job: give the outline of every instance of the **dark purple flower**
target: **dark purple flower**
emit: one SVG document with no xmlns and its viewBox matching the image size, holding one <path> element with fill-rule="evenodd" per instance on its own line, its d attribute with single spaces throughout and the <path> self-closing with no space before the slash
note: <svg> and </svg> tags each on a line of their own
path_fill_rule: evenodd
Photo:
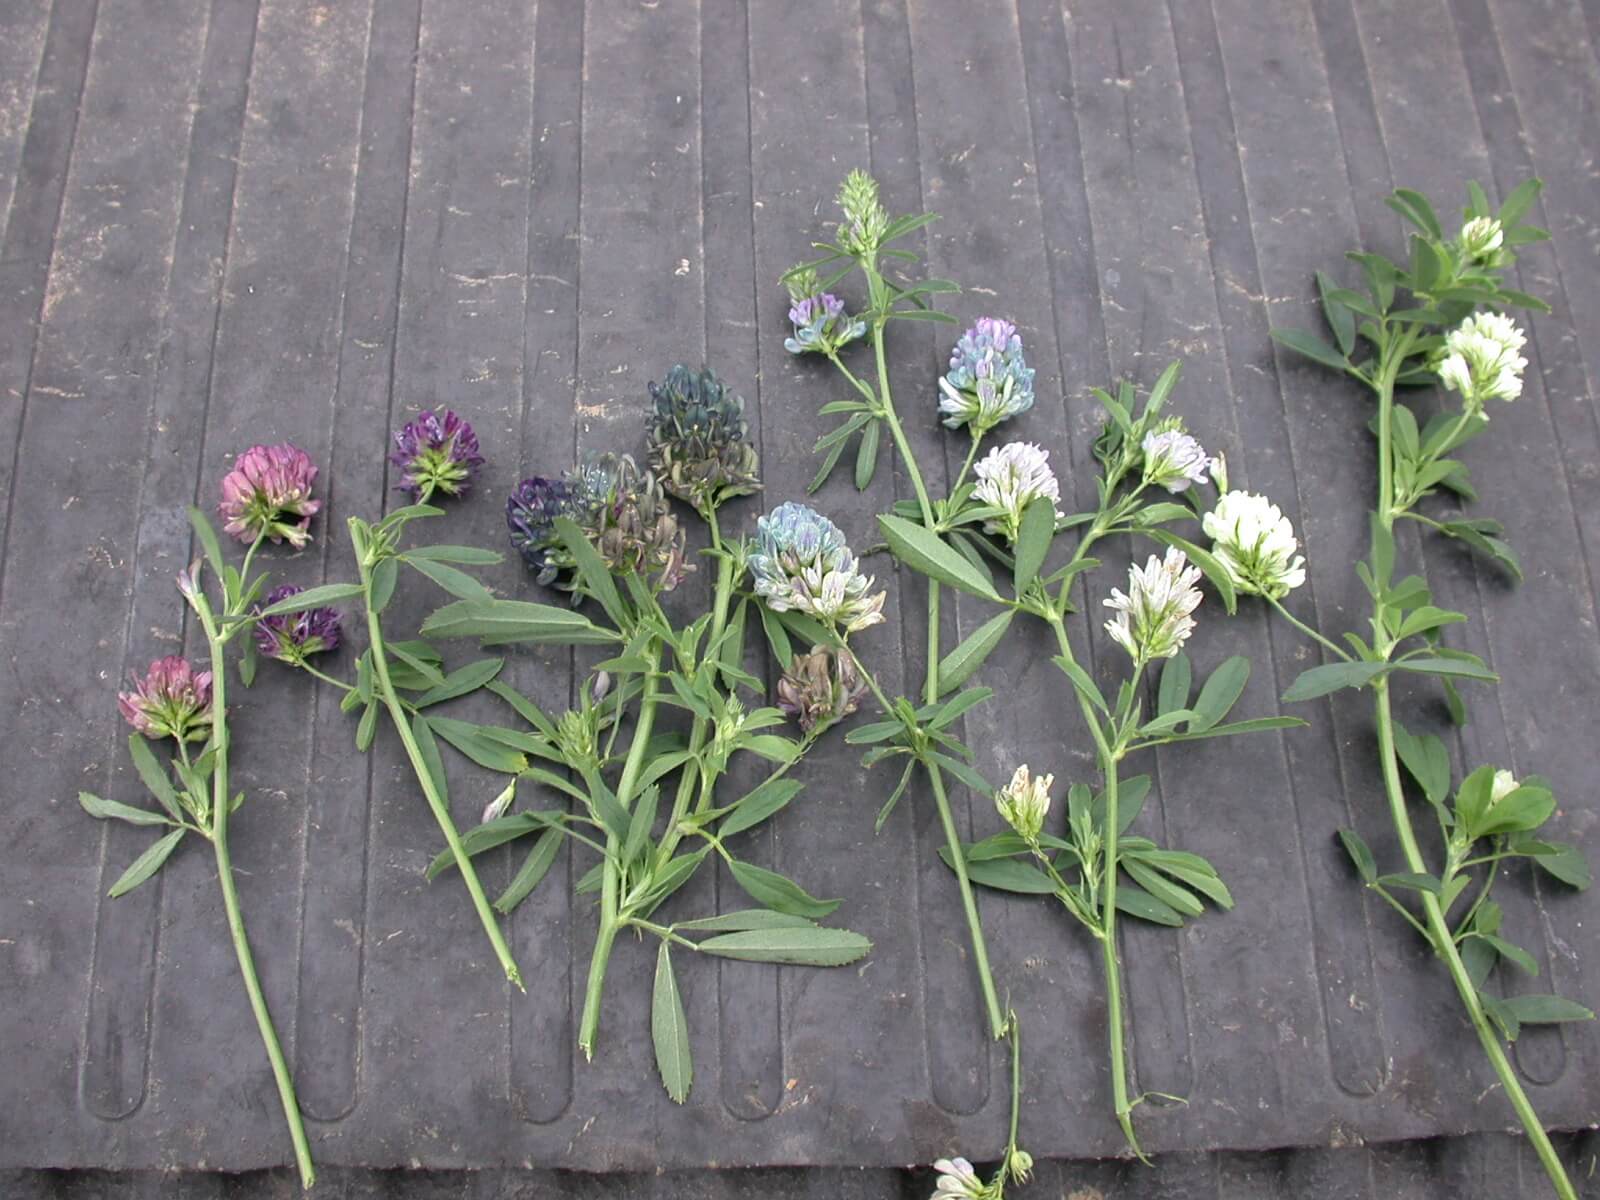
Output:
<svg viewBox="0 0 1600 1200">
<path fill-rule="evenodd" d="M 132 691 L 118 693 L 118 704 L 122 715 L 136 731 L 152 739 L 171 737 L 192 741 L 205 739 L 211 723 L 212 675 L 209 671 L 196 672 L 183 656 L 169 656 L 153 661 L 143 679 L 134 678 Z"/>
<path fill-rule="evenodd" d="M 298 550 L 311 538 L 308 531 L 311 516 L 321 509 L 321 501 L 311 499 L 311 491 L 318 471 L 306 452 L 289 443 L 271 446 L 254 446 L 237 457 L 233 469 L 222 479 L 220 513 L 225 519 L 225 532 L 244 543 L 252 543 L 263 536 L 277 542 L 288 541 Z"/>
<path fill-rule="evenodd" d="M 439 413 L 425 409 L 393 435 L 396 448 L 389 460 L 402 471 L 402 482 L 397 486 L 418 501 L 436 492 L 457 497 L 469 490 L 473 477 L 485 461 L 480 452 L 479 441 L 471 425 L 448 408 Z"/>
<path fill-rule="evenodd" d="M 296 612 L 262 617 L 256 622 L 255 635 L 259 651 L 264 656 L 297 664 L 312 655 L 333 650 L 339 645 L 341 633 L 340 616 L 336 610 L 325 606 Z M 257 607 L 256 613 L 302 591 L 301 587 L 292 584 L 276 587 L 266 597 L 263 605 Z"/>
<path fill-rule="evenodd" d="M 536 572 L 538 583 L 548 586 L 555 582 L 561 570 L 571 564 L 571 560 L 560 543 L 554 529 L 554 521 L 558 516 L 574 514 L 576 497 L 573 487 L 564 480 L 536 476 L 523 480 L 507 500 L 506 517 L 511 542 L 530 569 Z"/>
</svg>

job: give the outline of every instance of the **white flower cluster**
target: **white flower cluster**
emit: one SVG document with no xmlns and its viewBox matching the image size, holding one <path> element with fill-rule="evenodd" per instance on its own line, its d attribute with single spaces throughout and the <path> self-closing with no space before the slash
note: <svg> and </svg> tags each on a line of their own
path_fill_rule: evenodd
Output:
<svg viewBox="0 0 1600 1200">
<path fill-rule="evenodd" d="M 1186 555 L 1175 547 L 1168 547 L 1164 559 L 1151 555 L 1144 567 L 1129 566 L 1129 593 L 1114 589 L 1104 604 L 1118 614 L 1104 625 L 1109 635 L 1139 663 L 1175 656 L 1196 627 L 1192 614 L 1203 598 L 1196 585 L 1203 573 L 1189 564 Z"/>
<path fill-rule="evenodd" d="M 971 1163 L 964 1158 L 958 1157 L 954 1159 L 938 1159 L 933 1166 L 938 1175 L 933 1200 L 984 1200 L 989 1194 L 989 1189 L 978 1176 Z"/>
<path fill-rule="evenodd" d="M 1493 259 L 1504 244 L 1504 231 L 1499 220 L 1487 217 L 1476 217 L 1464 223 L 1459 234 L 1458 243 L 1464 255 L 1475 260 L 1487 262 Z"/>
<path fill-rule="evenodd" d="M 1028 766 L 1024 764 L 1016 769 L 1008 785 L 997 793 L 995 799 L 997 808 L 1001 816 L 1022 838 L 1031 843 L 1038 838 L 1050 806 L 1050 791 L 1054 781 L 1053 773 L 1032 777 Z"/>
<path fill-rule="evenodd" d="M 1522 373 L 1529 363 L 1519 353 L 1526 343 L 1525 335 L 1510 318 L 1500 313 L 1483 312 L 1470 315 L 1446 335 L 1444 353 L 1435 366 L 1443 387 L 1461 393 L 1466 408 L 1481 415 L 1485 401 L 1492 398 L 1508 401 L 1516 399 L 1522 392 Z"/>
<path fill-rule="evenodd" d="M 1291 522 L 1267 498 L 1242 491 L 1230 491 L 1220 496 L 1214 509 L 1202 519 L 1202 529 L 1214 541 L 1213 552 L 1228 572 L 1236 590 L 1277 600 L 1305 582 L 1304 558 L 1297 553 L 1299 546 Z"/>
<path fill-rule="evenodd" d="M 1180 427 L 1175 425 L 1164 429 L 1150 431 L 1142 441 L 1145 483 L 1163 486 L 1169 493 L 1177 494 L 1186 490 L 1193 484 L 1205 484 L 1210 460 L 1200 443 Z"/>
<path fill-rule="evenodd" d="M 976 484 L 973 496 L 982 503 L 1003 510 L 1003 516 L 986 522 L 985 529 L 991 533 L 1002 533 L 1013 543 L 1018 535 L 1023 514 L 1035 499 L 1046 498 L 1054 505 L 1060 501 L 1059 485 L 1048 465 L 1048 452 L 1031 443 L 1013 442 L 990 451 L 975 467 Z M 1058 519 L 1063 515 L 1058 507 L 1054 513 Z"/>
</svg>

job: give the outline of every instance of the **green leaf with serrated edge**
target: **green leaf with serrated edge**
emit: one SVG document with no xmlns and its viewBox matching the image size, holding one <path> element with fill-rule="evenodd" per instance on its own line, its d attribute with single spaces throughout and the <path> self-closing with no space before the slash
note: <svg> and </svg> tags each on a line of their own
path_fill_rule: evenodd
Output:
<svg viewBox="0 0 1600 1200">
<path fill-rule="evenodd" d="M 1504 201 L 1497 215 L 1497 219 L 1507 228 L 1515 227 L 1537 199 L 1542 188 L 1542 181 L 1536 178 L 1530 178 L 1519 184 Z"/>
<path fill-rule="evenodd" d="M 894 556 L 913 569 L 955 589 L 997 602 L 1001 599 L 991 583 L 957 551 L 927 529 L 892 515 L 880 514 L 877 519 Z"/>
<path fill-rule="evenodd" d="M 556 860 L 564 837 L 564 830 L 551 825 L 542 832 L 507 888 L 493 903 L 492 907 L 501 914 L 509 914 L 541 883 Z"/>
<path fill-rule="evenodd" d="M 1159 714 L 1167 714 L 1186 707 L 1192 684 L 1191 664 L 1186 654 L 1181 652 L 1167 660 L 1162 670 L 1158 690 L 1157 710 Z"/>
<path fill-rule="evenodd" d="M 1195 566 L 1199 567 L 1222 601 L 1226 612 L 1231 615 L 1237 610 L 1237 597 L 1232 578 L 1227 569 L 1213 554 L 1188 540 L 1159 527 L 1140 528 L 1137 532 L 1165 546 L 1172 546 L 1182 551 Z"/>
<path fill-rule="evenodd" d="M 874 722 L 851 730 L 845 736 L 845 743 L 851 745 L 868 745 L 882 742 L 894 737 L 904 729 L 899 721 Z"/>
<path fill-rule="evenodd" d="M 651 1026 L 656 1062 L 664 1087 L 673 1101 L 680 1104 L 687 1100 L 693 1081 L 693 1062 L 689 1044 L 686 1015 L 671 963 L 668 941 L 661 940 L 652 992 Z"/>
<path fill-rule="evenodd" d="M 1499 675 L 1478 663 L 1443 657 L 1420 656 L 1395 660 L 1391 665 L 1394 669 L 1437 676 L 1453 676 L 1485 682 L 1498 682 Z"/>
<path fill-rule="evenodd" d="M 1197 715 L 1194 709 L 1182 708 L 1163 713 L 1140 727 L 1138 731 L 1139 735 L 1145 737 L 1154 736 L 1173 731 L 1181 724 L 1193 721 Z"/>
<path fill-rule="evenodd" d="M 470 575 L 448 564 L 426 558 L 413 558 L 409 555 L 404 555 L 405 560 L 417 571 L 457 598 L 470 601 L 489 601 L 494 598 L 488 588 Z"/>
<path fill-rule="evenodd" d="M 1466 522 L 1445 522 L 1439 528 L 1440 532 L 1464 543 L 1497 563 L 1519 583 L 1524 579 L 1519 558 L 1509 544 L 1502 539 L 1480 531 Z"/>
<path fill-rule="evenodd" d="M 177 827 L 147 848 L 122 874 L 113 884 L 108 892 L 108 897 L 117 898 L 129 892 L 157 872 L 174 850 L 188 830 Z"/>
<path fill-rule="evenodd" d="M 1337 349 L 1311 333 L 1296 329 L 1271 329 L 1270 336 L 1276 341 L 1288 348 L 1323 365 L 1342 371 L 1348 368 L 1349 362 Z"/>
<path fill-rule="evenodd" d="M 460 838 L 463 851 L 469 858 L 519 838 L 542 827 L 543 823 L 530 813 L 517 813 L 495 819 L 467 830 Z M 426 870 L 424 877 L 430 881 L 445 871 L 455 868 L 457 864 L 452 850 L 448 848 L 436 854 Z"/>
<path fill-rule="evenodd" d="M 854 475 L 854 481 L 858 491 L 865 491 L 870 485 L 876 470 L 882 422 L 873 420 L 865 426 L 858 443 Z"/>
<path fill-rule="evenodd" d="M 792 636 L 800 639 L 804 645 L 834 645 L 837 640 L 823 625 L 810 616 L 791 610 L 778 613 L 778 619 Z"/>
<path fill-rule="evenodd" d="M 820 900 L 811 896 L 791 880 L 780 874 L 755 865 L 735 859 L 728 859 L 728 865 L 736 883 L 757 902 L 777 911 L 812 919 L 821 919 L 838 907 L 840 900 Z"/>
<path fill-rule="evenodd" d="M 1170 927 L 1181 927 L 1184 922 L 1183 915 L 1141 889 L 1125 883 L 1117 889 L 1116 907 L 1119 912 L 1145 921 Z"/>
<path fill-rule="evenodd" d="M 474 637 L 503 644 L 520 641 L 566 644 L 600 644 L 622 641 L 621 635 L 596 625 L 581 614 L 570 609 L 511 600 L 498 599 L 488 602 L 456 601 L 437 610 L 425 619 L 421 631 L 426 635 L 452 638 Z"/>
<path fill-rule="evenodd" d="M 1377 879 L 1376 861 L 1364 840 L 1354 829 L 1339 829 L 1338 836 L 1352 862 L 1364 882 L 1370 884 Z"/>
<path fill-rule="evenodd" d="M 135 733 L 128 736 L 128 747 L 138 774 L 145 787 L 174 820 L 180 819 L 180 807 L 178 798 L 168 775 L 142 735 Z"/>
<path fill-rule="evenodd" d="M 1477 836 L 1517 832 L 1529 832 L 1544 824 L 1555 811 L 1555 798 L 1548 789 L 1524 784 L 1494 803 L 1472 831 Z"/>
<path fill-rule="evenodd" d="M 754 931 L 787 928 L 815 928 L 815 924 L 808 919 L 766 909 L 745 909 L 709 917 L 674 923 L 673 928 L 680 932 L 692 931 L 713 933 Z"/>
<path fill-rule="evenodd" d="M 1054 883 L 1038 868 L 1027 862 L 1011 858 L 966 861 L 967 876 L 974 883 L 997 890 L 1028 895 L 1053 895 L 1056 890 Z M 950 848 L 946 845 L 939 847 L 938 854 L 947 867 L 953 868 Z"/>
<path fill-rule="evenodd" d="M 712 848 L 708 846 L 700 850 L 676 856 L 653 872 L 649 890 L 638 904 L 646 917 L 687 882 Z"/>
<path fill-rule="evenodd" d="M 1196 867 L 1188 861 L 1199 857 L 1175 852 L 1150 851 L 1137 856 L 1139 860 L 1206 896 L 1223 909 L 1230 909 L 1235 905 L 1230 891 L 1205 860 L 1197 860 L 1204 866 Z M 1126 860 L 1135 857 L 1119 851 Z"/>
<path fill-rule="evenodd" d="M 938 710 L 927 723 L 927 727 L 932 730 L 942 730 L 953 724 L 972 708 L 993 696 L 993 690 L 986 687 L 977 687 L 965 690 L 942 704 Z"/>
<path fill-rule="evenodd" d="M 845 442 L 841 441 L 830 448 L 816 474 L 806 489 L 808 495 L 815 492 L 824 485 L 836 467 L 845 448 Z"/>
<path fill-rule="evenodd" d="M 1118 793 L 1118 824 L 1119 846 L 1122 840 L 1121 835 L 1126 833 L 1141 813 L 1151 788 L 1152 781 L 1150 776 L 1142 774 L 1119 780 Z M 1103 790 L 1094 795 L 1091 805 L 1091 814 L 1094 825 L 1103 830 L 1105 826 L 1106 800 Z"/>
<path fill-rule="evenodd" d="M 263 608 L 259 616 L 269 616 L 300 612 L 308 609 L 331 604 L 362 595 L 362 588 L 357 584 L 329 584 L 307 589 Z"/>
<path fill-rule="evenodd" d="M 729 814 L 718 828 L 718 838 L 723 839 L 751 828 L 766 820 L 786 806 L 805 787 L 802 782 L 781 777 L 774 777 L 766 780 L 734 803 Z"/>
<path fill-rule="evenodd" d="M 502 562 L 504 556 L 498 552 L 476 547 L 440 544 L 415 548 L 405 551 L 405 557 L 409 560 L 426 559 L 431 561 L 469 565 L 492 565 Z"/>
<path fill-rule="evenodd" d="M 1055 533 L 1055 515 L 1054 502 L 1047 497 L 1038 497 L 1024 510 L 1014 550 L 1013 585 L 1019 597 L 1027 586 L 1036 579 L 1048 553 Z"/>
<path fill-rule="evenodd" d="M 1347 359 L 1355 345 L 1355 322 L 1354 315 L 1348 306 L 1337 298 L 1335 294 L 1339 290 L 1335 282 L 1323 272 L 1317 271 L 1316 278 L 1325 317 L 1341 352 Z"/>
<path fill-rule="evenodd" d="M 594 781 L 595 789 L 588 796 L 588 803 L 592 805 L 599 820 L 610 834 L 620 840 L 626 838 L 630 824 L 630 815 L 604 781 L 597 777 Z"/>
<path fill-rule="evenodd" d="M 795 927 L 789 928 L 724 933 L 700 942 L 699 949 L 703 952 L 744 961 L 816 966 L 842 966 L 864 957 L 871 949 L 872 943 L 863 936 L 848 930 L 822 927 Z"/>
<path fill-rule="evenodd" d="M 792 740 L 776 735 L 764 734 L 751 737 L 742 737 L 736 744 L 737 749 L 753 753 L 766 760 L 781 764 L 789 764 L 800 754 L 800 746 Z"/>
<path fill-rule="evenodd" d="M 1308 701 L 1347 687 L 1361 687 L 1387 672 L 1391 664 L 1380 662 L 1339 662 L 1319 665 L 1302 672 L 1280 698 L 1287 703 Z"/>
<path fill-rule="evenodd" d="M 1568 886 L 1580 891 L 1585 890 L 1591 885 L 1592 877 L 1588 864 L 1581 850 L 1574 846 L 1563 843 L 1542 843 L 1547 849 L 1531 857 L 1538 867 Z"/>
<path fill-rule="evenodd" d="M 472 723 L 439 716 L 429 716 L 429 721 L 433 732 L 470 760 L 487 769 L 506 774 L 518 774 L 528 766 L 526 756 L 480 734 L 479 727 Z"/>
<path fill-rule="evenodd" d="M 1003 639 L 1015 615 L 1015 610 L 1007 609 L 978 628 L 941 659 L 939 666 L 939 683 L 941 696 L 953 691 L 973 675 Z"/>
<path fill-rule="evenodd" d="M 427 681 L 430 687 L 441 687 L 445 681 L 443 673 L 434 665 L 397 645 L 390 645 L 386 648 L 391 655 L 410 668 L 419 678 Z"/>
<path fill-rule="evenodd" d="M 78 796 L 79 803 L 88 815 L 97 819 L 117 819 L 136 825 L 172 825 L 177 818 L 177 813 L 171 817 L 149 810 L 140 809 L 114 800 L 106 799 L 85 791 L 79 791 Z"/>
<path fill-rule="evenodd" d="M 1309 724 L 1305 720 L 1293 717 L 1268 717 L 1251 719 L 1217 725 L 1200 732 L 1160 735 L 1155 741 L 1166 742 L 1196 741 L 1219 737 L 1292 728 L 1303 728 Z"/>
<path fill-rule="evenodd" d="M 505 663 L 503 658 L 486 658 L 469 663 L 445 676 L 444 682 L 420 696 L 413 702 L 419 707 L 425 707 L 459 697 L 484 686 L 499 673 Z"/>
<path fill-rule="evenodd" d="M 1190 732 L 1204 732 L 1220 722 L 1237 702 L 1248 680 L 1250 672 L 1249 660 L 1241 656 L 1233 656 L 1224 661 L 1208 676 L 1192 706 L 1197 715 L 1190 727 Z"/>
<path fill-rule="evenodd" d="M 423 503 L 417 503 L 399 508 L 387 514 L 379 524 L 379 528 L 391 528 L 405 524 L 412 520 L 440 516 L 444 515 L 444 509 L 434 505 Z"/>
<path fill-rule="evenodd" d="M 501 681 L 494 681 L 486 685 L 488 691 L 502 699 L 514 709 L 530 724 L 548 737 L 553 739 L 556 734 L 555 725 L 534 702 Z"/>
<path fill-rule="evenodd" d="M 1539 972 L 1537 961 L 1529 953 L 1513 943 L 1492 934 L 1487 934 L 1472 930 L 1463 933 L 1463 939 L 1475 939 L 1485 941 L 1502 957 L 1506 959 L 1529 976 L 1537 976 Z"/>
</svg>

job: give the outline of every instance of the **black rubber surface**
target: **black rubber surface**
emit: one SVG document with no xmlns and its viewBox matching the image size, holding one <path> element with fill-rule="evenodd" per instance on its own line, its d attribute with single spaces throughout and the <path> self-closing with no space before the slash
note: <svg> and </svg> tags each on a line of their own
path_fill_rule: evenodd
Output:
<svg viewBox="0 0 1600 1200">
<path fill-rule="evenodd" d="M 229 455 L 255 442 L 294 439 L 322 463 L 328 509 L 306 554 L 268 556 L 282 578 L 304 584 L 353 574 L 342 521 L 394 502 L 383 460 L 387 430 L 422 405 L 450 405 L 474 421 L 491 462 L 481 492 L 449 516 L 450 540 L 501 545 L 500 499 L 522 474 L 557 471 L 582 447 L 639 450 L 645 385 L 675 361 L 708 359 L 748 396 L 771 504 L 801 493 L 834 378 L 783 353 L 786 299 L 774 282 L 820 232 L 844 171 L 870 165 L 892 209 L 942 212 L 923 244 L 933 273 L 964 282 L 957 315 L 1008 314 L 1022 327 L 1041 403 L 1009 433 L 1045 444 L 1077 501 L 1092 497 L 1090 386 L 1186 360 L 1177 405 L 1242 485 L 1273 495 L 1302 531 L 1313 577 L 1293 605 L 1331 630 L 1356 622 L 1371 461 L 1360 393 L 1271 349 L 1267 328 L 1316 322 L 1312 276 L 1356 245 L 1400 245 L 1383 194 L 1406 184 L 1453 205 L 1470 177 L 1499 195 L 1537 171 L 1554 242 L 1528 250 L 1521 281 L 1558 310 L 1532 324 L 1526 392 L 1467 453 L 1488 511 L 1504 520 L 1529 574 L 1521 589 L 1443 545 L 1420 550 L 1441 600 L 1472 615 L 1464 641 L 1505 673 L 1498 692 L 1476 692 L 1459 755 L 1549 776 L 1563 802 L 1562 833 L 1600 859 L 1591 725 L 1600 689 L 1592 543 L 1600 536 L 1597 141 L 1600 8 L 1586 0 L 1257 0 L 958 3 L 529 3 L 10 0 L 0 3 L 0 481 L 6 500 L 0 605 L 6 773 L 0 808 L 0 1167 L 247 1170 L 287 1160 L 270 1074 L 239 988 L 208 854 L 187 845 L 156 881 L 113 903 L 100 897 L 150 835 L 84 818 L 77 789 L 137 800 L 113 693 L 126 671 L 194 640 L 171 581 L 191 553 L 184 504 L 211 504 Z M 649 946 L 618 947 L 594 1064 L 571 1051 L 593 911 L 569 896 L 586 858 L 564 864 L 511 924 L 530 994 L 507 993 L 458 885 L 422 881 L 438 837 L 396 745 L 362 758 L 328 693 L 269 665 L 234 705 L 239 783 L 251 792 L 232 839 L 246 914 L 323 1164 L 354 1167 L 649 1169 L 741 1165 L 891 1166 L 994 1153 L 1005 1141 L 1005 1064 L 978 1036 L 977 989 L 931 803 L 914 794 L 874 839 L 871 818 L 890 785 L 837 742 L 803 770 L 810 788 L 746 856 L 793 873 L 877 944 L 867 962 L 831 973 L 701 961 L 680 965 L 698 1073 L 689 1105 L 672 1106 L 654 1079 L 648 1031 Z M 1146 1147 L 1185 1153 L 1148 1177 L 1116 1164 L 1080 1168 L 1106 1194 L 1271 1196 L 1347 1171 L 1324 1195 L 1509 1195 L 1522 1164 L 1503 1139 L 1385 1154 L 1203 1156 L 1203 1150 L 1325 1146 L 1503 1129 L 1513 1122 L 1440 970 L 1379 904 L 1364 906 L 1331 835 L 1349 821 L 1389 851 L 1363 700 L 1307 706 L 1312 729 L 1162 754 L 1142 828 L 1213 859 L 1239 903 L 1182 931 L 1127 929 L 1138 1087 L 1188 1095 L 1187 1108 L 1140 1111 Z M 983 898 L 997 971 L 1029 1038 L 1024 1141 L 1037 1155 L 1114 1155 L 1098 973 L 1087 941 L 1041 902 Z M 1041 640 L 1016 633 L 984 672 L 1001 694 L 967 724 L 991 779 L 1023 761 L 1081 779 L 1094 766 Z M 1600 999 L 1600 897 L 1543 891 L 1519 871 L 1496 892 L 1546 978 L 1500 984 Z M 1600 1122 L 1600 1029 L 1527 1031 L 1515 1056 L 1548 1123 L 1578 1129 Z M 1263 716 L 1310 656 L 1248 604 L 1234 621 L 1210 613 L 1191 645 L 1199 667 L 1245 652 L 1257 666 L 1239 711 Z M 947 334 L 906 325 L 892 343 L 899 402 L 926 463 L 961 451 L 932 415 Z M 894 619 L 862 642 L 891 690 L 920 681 L 922 584 L 875 559 Z M 861 546 L 904 483 L 884 470 L 864 497 L 840 474 L 819 501 Z M 572 687 L 566 655 L 520 653 L 507 677 L 556 706 Z M 17 1176 L 40 1195 L 93 1195 L 108 1176 Z M 708 873 L 676 902 L 682 914 L 710 912 L 731 884 Z M 473 821 L 491 785 L 463 770 L 454 778 L 458 820 Z M 898 1176 L 773 1176 L 797 1194 L 847 1178 L 892 1192 Z M 386 619 L 403 630 L 436 601 L 414 586 Z M 518 1195 L 519 1177 L 483 1175 L 450 1187 Z M 960 798 L 971 831 L 996 827 L 986 798 Z M 536 590 L 508 563 L 490 581 L 509 596 Z M 955 603 L 945 645 L 987 615 Z M 1080 649 L 1098 663 L 1105 642 L 1080 618 Z M 388 1177 L 332 1173 L 355 1196 Z M 724 524 L 748 529 L 763 502 L 744 501 Z M 504 885 L 511 860 L 490 856 L 486 886 Z"/>
</svg>

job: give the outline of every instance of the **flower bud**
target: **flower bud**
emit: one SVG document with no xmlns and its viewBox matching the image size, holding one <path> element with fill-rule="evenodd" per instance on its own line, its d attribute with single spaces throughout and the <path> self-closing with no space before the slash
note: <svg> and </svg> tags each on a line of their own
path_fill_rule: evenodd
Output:
<svg viewBox="0 0 1600 1200">
<path fill-rule="evenodd" d="M 995 795 L 995 801 L 999 813 L 1018 835 L 1031 844 L 1039 837 L 1050 806 L 1050 789 L 1053 785 L 1053 774 L 1031 777 L 1028 765 L 1024 764 L 1016 769 L 1009 783 Z"/>
<path fill-rule="evenodd" d="M 1141 444 L 1145 484 L 1161 486 L 1174 495 L 1181 493 L 1194 484 L 1206 484 L 1209 461 L 1205 451 L 1196 439 L 1184 431 L 1180 423 L 1173 420 L 1146 434 Z"/>
<path fill-rule="evenodd" d="M 514 776 L 503 790 L 487 805 L 483 811 L 480 823 L 485 824 L 498 819 L 505 814 L 514 800 L 516 791 L 516 779 Z"/>
<path fill-rule="evenodd" d="M 1464 223 L 1458 237 L 1458 244 L 1463 255 L 1481 265 L 1490 266 L 1499 265 L 1500 254 L 1504 241 L 1504 233 L 1500 220 L 1488 217 L 1476 217 Z"/>
<path fill-rule="evenodd" d="M 989 1190 L 979 1177 L 970 1162 L 964 1158 L 958 1157 L 953 1159 L 940 1159 L 935 1162 L 934 1168 L 938 1176 L 932 1200 L 985 1200 Z"/>
<path fill-rule="evenodd" d="M 1492 808 L 1519 788 L 1520 784 L 1511 771 L 1504 769 L 1496 769 L 1492 780 L 1490 801 L 1488 808 Z"/>
</svg>

